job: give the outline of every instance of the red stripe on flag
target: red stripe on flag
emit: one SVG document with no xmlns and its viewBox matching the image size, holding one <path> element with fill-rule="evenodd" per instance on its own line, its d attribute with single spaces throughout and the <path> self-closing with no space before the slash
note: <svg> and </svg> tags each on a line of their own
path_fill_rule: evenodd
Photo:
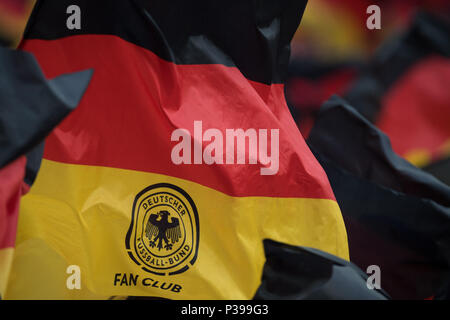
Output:
<svg viewBox="0 0 450 320">
<path fill-rule="evenodd" d="M 114 36 L 85 35 L 70 37 L 52 41 L 36 40 L 25 41 L 22 48 L 35 54 L 47 77 L 52 78 L 61 74 L 91 68 L 95 69 L 93 79 L 80 105 L 51 135 L 46 142 L 45 159 L 74 164 L 103 166 L 157 173 L 190 180 L 234 196 L 263 196 L 319 198 L 334 199 L 327 177 L 305 143 L 286 106 L 282 85 L 267 85 L 247 80 L 237 68 L 218 65 L 178 65 L 161 59 L 151 52 Z M 178 128 L 187 128 L 192 134 L 194 120 L 203 120 L 203 131 L 209 128 L 218 128 L 225 136 L 225 129 L 280 129 L 280 166 L 277 176 L 260 176 L 260 165 L 174 165 L 171 160 L 171 150 L 176 143 L 170 141 L 171 133 Z"/>
<path fill-rule="evenodd" d="M 24 188 L 23 180 L 25 173 L 26 158 L 23 156 L 5 167 L 0 169 L 0 249 L 14 247 L 16 235 L 18 213 L 21 196 L 28 190 Z"/>
</svg>

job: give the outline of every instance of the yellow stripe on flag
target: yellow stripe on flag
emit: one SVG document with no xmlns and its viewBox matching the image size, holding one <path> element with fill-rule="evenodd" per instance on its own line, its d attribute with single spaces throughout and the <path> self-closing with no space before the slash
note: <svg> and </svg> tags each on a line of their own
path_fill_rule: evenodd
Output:
<svg viewBox="0 0 450 320">
<path fill-rule="evenodd" d="M 44 160 L 37 179 L 29 194 L 22 199 L 14 263 L 6 297 L 10 299 L 38 297 L 43 298 L 91 298 L 111 296 L 154 296 L 172 299 L 249 299 L 253 297 L 260 283 L 265 258 L 262 243 L 263 239 L 268 238 L 289 244 L 317 248 L 348 260 L 347 238 L 343 219 L 336 201 L 319 199 L 255 197 L 232 197 L 207 187 L 185 180 L 163 175 L 111 168 L 65 164 Z M 200 241 L 197 258 L 187 271 L 173 275 L 156 275 L 145 270 L 132 259 L 125 246 L 125 240 L 131 221 L 134 201 L 137 194 L 149 186 L 160 183 L 172 184 L 184 190 L 194 202 L 198 212 Z M 81 290 L 70 290 L 66 288 L 67 270 L 68 265 L 79 265 L 81 272 Z M 136 230 L 144 232 L 145 226 L 139 225 Z"/>
<path fill-rule="evenodd" d="M 14 250 L 13 248 L 2 248 L 4 249 L 0 249 L 0 298 L 4 296 L 9 275 L 13 258 L 13 254 Z"/>
</svg>

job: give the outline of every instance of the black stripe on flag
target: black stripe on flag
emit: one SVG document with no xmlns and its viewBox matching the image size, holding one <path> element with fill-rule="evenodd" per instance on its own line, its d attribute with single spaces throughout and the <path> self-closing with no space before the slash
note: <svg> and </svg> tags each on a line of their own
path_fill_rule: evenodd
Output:
<svg viewBox="0 0 450 320">
<path fill-rule="evenodd" d="M 161 58 L 179 64 L 220 64 L 238 68 L 248 79 L 267 84 L 283 82 L 290 56 L 290 42 L 299 24 L 306 5 L 307 0 L 214 0 L 191 1 L 179 0 L 161 0 L 155 1 L 133 0 L 39 0 L 34 8 L 24 39 L 35 39 L 52 40 L 75 35 L 113 35 L 151 51 Z M 81 29 L 69 30 L 66 25 L 68 17 L 67 8 L 72 5 L 78 5 L 81 10 Z"/>
</svg>

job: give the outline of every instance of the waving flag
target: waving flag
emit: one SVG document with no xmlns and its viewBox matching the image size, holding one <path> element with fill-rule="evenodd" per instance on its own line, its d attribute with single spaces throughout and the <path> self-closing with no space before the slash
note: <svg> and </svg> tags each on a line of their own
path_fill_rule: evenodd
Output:
<svg viewBox="0 0 450 320">
<path fill-rule="evenodd" d="M 381 274 L 381 287 L 395 299 L 419 299 L 448 297 L 450 285 L 450 188 L 429 174 L 414 166 L 393 152 L 388 137 L 366 119 L 344 100 L 334 96 L 322 106 L 317 120 L 308 138 L 308 143 L 327 173 L 339 204 L 347 227 L 351 261 L 364 270 L 371 266 L 379 266 Z"/>
<path fill-rule="evenodd" d="M 120 0 L 86 1 L 47 0 L 38 1 L 31 18 L 21 48 L 34 53 L 48 78 L 88 68 L 96 70 L 91 83 L 78 109 L 55 129 L 46 141 L 44 157 L 37 181 L 21 207 L 16 255 L 6 298 L 97 298 L 109 296 L 150 296 L 174 299 L 252 299 L 260 283 L 265 259 L 263 239 L 267 238 L 292 245 L 312 247 L 348 259 L 346 232 L 341 215 L 325 173 L 307 147 L 290 114 L 285 102 L 282 83 L 289 58 L 289 43 L 299 24 L 306 2 L 297 0 L 269 1 L 124 1 Z M 68 276 L 78 276 L 80 284 L 74 289 L 67 285 Z"/>
<path fill-rule="evenodd" d="M 26 52 L 20 52 L 0 47 L 0 213 L 0 299 L 4 297 L 12 263 L 16 234 L 19 207 L 21 196 L 27 192 L 34 181 L 40 165 L 43 149 L 42 141 L 51 130 L 76 107 L 84 92 L 89 82 L 92 71 L 87 71 L 58 77 L 49 81 L 46 80 L 33 56 Z"/>
</svg>

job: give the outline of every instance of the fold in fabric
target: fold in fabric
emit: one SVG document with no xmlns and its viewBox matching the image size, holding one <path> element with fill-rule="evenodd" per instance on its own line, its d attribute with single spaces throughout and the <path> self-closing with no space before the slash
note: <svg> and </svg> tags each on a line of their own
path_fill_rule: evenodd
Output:
<svg viewBox="0 0 450 320">
<path fill-rule="evenodd" d="M 390 297 L 381 289 L 368 289 L 368 275 L 352 263 L 316 249 L 292 246 L 266 239 L 263 243 L 267 260 L 263 271 L 262 282 L 253 299 L 261 300 L 384 300 Z"/>
</svg>

